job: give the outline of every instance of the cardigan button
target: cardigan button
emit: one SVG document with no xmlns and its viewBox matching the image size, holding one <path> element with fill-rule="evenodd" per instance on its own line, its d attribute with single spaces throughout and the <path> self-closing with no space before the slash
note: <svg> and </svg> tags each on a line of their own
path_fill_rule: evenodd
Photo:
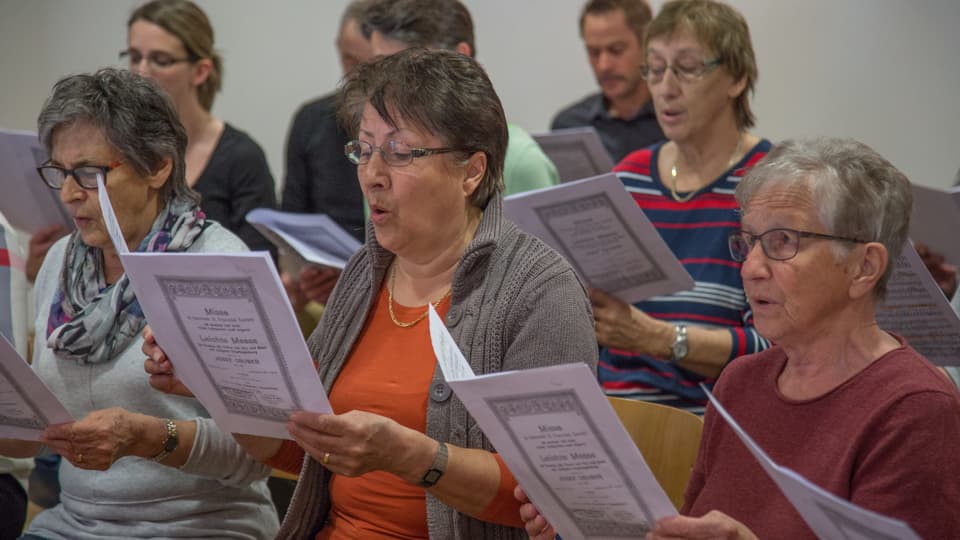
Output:
<svg viewBox="0 0 960 540">
<path fill-rule="evenodd" d="M 452 390 L 450 386 L 444 382 L 436 382 L 431 385 L 430 394 L 430 399 L 435 402 L 443 402 L 449 399 L 452 394 Z"/>
</svg>

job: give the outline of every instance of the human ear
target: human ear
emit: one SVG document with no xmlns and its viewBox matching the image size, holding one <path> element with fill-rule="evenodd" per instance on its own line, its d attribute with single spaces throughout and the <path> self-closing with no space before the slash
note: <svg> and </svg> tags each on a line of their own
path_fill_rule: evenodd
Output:
<svg viewBox="0 0 960 540">
<path fill-rule="evenodd" d="M 456 46 L 454 50 L 466 56 L 471 57 L 473 56 L 471 47 L 468 43 L 464 42 L 459 42 Z"/>
<path fill-rule="evenodd" d="M 484 178 L 487 170 L 487 155 L 483 152 L 475 152 L 469 158 L 464 168 L 465 174 L 463 181 L 463 190 L 465 197 L 469 198 L 477 190 Z"/>
<path fill-rule="evenodd" d="M 728 91 L 728 96 L 732 99 L 736 99 L 746 90 L 747 82 L 747 77 L 745 76 L 739 80 L 734 82 L 730 87 Z"/>
<path fill-rule="evenodd" d="M 161 162 L 159 167 L 147 177 L 148 185 L 152 188 L 158 190 L 163 187 L 170 178 L 172 170 L 172 158 L 166 157 Z"/>
<path fill-rule="evenodd" d="M 890 262 L 888 250 L 881 242 L 870 242 L 863 245 L 863 254 L 855 264 L 855 272 L 850 287 L 850 297 L 856 299 L 868 294 L 872 295 L 878 283 L 883 276 Z"/>
<path fill-rule="evenodd" d="M 193 70 L 192 83 L 194 87 L 198 87 L 205 83 L 209 77 L 213 69 L 213 62 L 208 58 L 202 58 L 193 63 Z"/>
</svg>

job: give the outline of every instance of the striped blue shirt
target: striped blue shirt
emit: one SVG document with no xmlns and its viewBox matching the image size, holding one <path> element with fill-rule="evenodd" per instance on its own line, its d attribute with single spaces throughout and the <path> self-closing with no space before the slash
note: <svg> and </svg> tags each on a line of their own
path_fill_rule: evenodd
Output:
<svg viewBox="0 0 960 540">
<path fill-rule="evenodd" d="M 765 349 L 770 344 L 753 329 L 752 315 L 743 290 L 739 263 L 732 260 L 728 248 L 728 235 L 740 228 L 739 211 L 734 196 L 736 186 L 746 170 L 764 156 L 771 148 L 770 141 L 762 140 L 738 162 L 686 202 L 678 202 L 671 197 L 670 190 L 662 181 L 655 166 L 662 143 L 631 153 L 614 170 L 632 196 L 660 233 L 664 240 L 695 281 L 694 289 L 647 300 L 634 305 L 647 314 L 660 320 L 728 329 L 734 347 L 728 360 Z M 711 385 L 715 380 L 682 368 L 669 361 L 621 350 L 601 348 L 598 377 L 608 395 L 653 401 L 702 413 L 706 397 L 698 385 L 702 382 Z"/>
</svg>

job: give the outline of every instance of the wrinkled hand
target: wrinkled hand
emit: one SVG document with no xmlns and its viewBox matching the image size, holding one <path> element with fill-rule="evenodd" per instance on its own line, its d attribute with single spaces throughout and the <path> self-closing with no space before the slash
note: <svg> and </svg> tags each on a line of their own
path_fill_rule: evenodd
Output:
<svg viewBox="0 0 960 540">
<path fill-rule="evenodd" d="M 698 540 L 757 540 L 757 538 L 746 526 L 724 513 L 714 510 L 699 518 L 676 516 L 662 519 L 656 523 L 654 530 L 647 534 L 646 540 L 677 540 L 681 539 Z"/>
<path fill-rule="evenodd" d="M 926 267 L 948 299 L 951 299 L 955 293 L 957 288 L 957 265 L 947 264 L 943 255 L 934 251 L 930 250 L 928 246 L 922 243 L 916 243 L 914 246 L 918 254 Z"/>
<path fill-rule="evenodd" d="M 132 454 L 131 450 L 137 439 L 138 422 L 143 422 L 144 417 L 120 408 L 114 408 L 93 411 L 80 421 L 49 426 L 41 436 L 41 441 L 53 450 L 61 455 L 76 467 L 93 470 L 107 470 L 118 458 Z"/>
<path fill-rule="evenodd" d="M 401 454 L 397 446 L 397 429 L 400 425 L 388 418 L 368 412 L 355 410 L 340 415 L 314 413 L 299 411 L 290 416 L 288 431 L 295 440 L 309 455 L 335 473 L 353 477 L 377 470 L 392 472 L 397 465 L 395 457 Z"/>
<path fill-rule="evenodd" d="M 174 367 L 158 344 L 150 326 L 146 325 L 143 330 L 143 342 L 142 351 L 147 357 L 144 363 L 144 369 L 150 376 L 149 382 L 152 387 L 164 393 L 189 397 L 193 397 L 192 393 L 180 380 L 175 374 Z"/>
<path fill-rule="evenodd" d="M 302 294 L 309 300 L 322 304 L 326 303 L 341 274 L 340 270 L 334 268 L 311 265 L 304 268 L 299 275 L 299 284 Z"/>
<path fill-rule="evenodd" d="M 589 292 L 592 306 L 598 343 L 603 346 L 659 357 L 669 356 L 669 347 L 672 343 L 673 326 L 653 318 L 635 307 L 625 303 L 599 290 L 591 288 Z"/>
<path fill-rule="evenodd" d="M 524 528 L 531 540 L 554 540 L 557 533 L 553 526 L 548 523 L 536 507 L 529 499 L 519 485 L 514 488 L 514 496 L 521 504 L 519 511 L 521 519 L 524 523 Z"/>
<path fill-rule="evenodd" d="M 27 260 L 25 264 L 25 273 L 29 282 L 33 283 L 40 268 L 47 252 L 53 244 L 68 232 L 66 228 L 61 225 L 53 225 L 40 230 L 32 235 L 29 241 Z"/>
</svg>

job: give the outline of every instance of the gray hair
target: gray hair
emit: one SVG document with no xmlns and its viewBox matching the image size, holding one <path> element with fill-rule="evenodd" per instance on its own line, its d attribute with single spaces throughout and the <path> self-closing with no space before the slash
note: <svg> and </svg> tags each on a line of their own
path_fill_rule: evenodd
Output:
<svg viewBox="0 0 960 540">
<path fill-rule="evenodd" d="M 473 22 L 469 11 L 460 0 L 372 0 L 367 6 L 361 27 L 364 36 L 369 40 L 375 30 L 392 39 L 409 46 L 453 50 L 460 43 L 465 43 L 470 47 L 470 56 L 476 56 L 476 48 Z"/>
<path fill-rule="evenodd" d="M 401 119 L 439 137 L 445 145 L 463 151 L 455 153 L 463 160 L 475 152 L 483 152 L 487 158 L 486 173 L 470 199 L 475 207 L 484 208 L 491 197 L 503 192 L 503 169 L 508 137 L 507 126 L 501 102 L 484 70 L 474 59 L 453 51 L 411 48 L 389 56 L 376 58 L 370 62 L 361 64 L 345 76 L 338 91 L 338 117 L 341 125 L 351 138 L 357 136 L 363 109 L 368 102 L 391 127 L 397 127 L 397 121 Z"/>
<path fill-rule="evenodd" d="M 747 173 L 736 189 L 736 199 L 742 209 L 747 210 L 751 201 L 756 194 L 767 187 L 788 184 L 800 184 L 807 187 L 819 207 L 819 216 L 830 234 L 884 244 L 889 256 L 888 266 L 873 292 L 877 299 L 883 299 L 894 266 L 893 262 L 899 255 L 907 239 L 912 205 L 912 194 L 910 182 L 896 167 L 865 144 L 851 139 L 821 137 L 808 139 L 787 140 L 778 145 L 751 169 Z M 836 253 L 840 257 L 850 247 L 837 242 Z"/>
<path fill-rule="evenodd" d="M 177 199 L 187 199 L 199 204 L 201 196 L 187 185 L 185 171 L 186 133 L 167 94 L 153 81 L 124 69 L 104 68 L 94 73 L 68 76 L 58 81 L 43 106 L 38 118 L 38 135 L 48 154 L 52 153 L 53 137 L 58 129 L 80 122 L 88 122 L 99 129 L 108 143 L 123 155 L 123 161 L 141 176 L 147 176 L 155 172 L 166 158 L 172 159 L 171 174 L 159 192 L 164 203 Z"/>
</svg>

